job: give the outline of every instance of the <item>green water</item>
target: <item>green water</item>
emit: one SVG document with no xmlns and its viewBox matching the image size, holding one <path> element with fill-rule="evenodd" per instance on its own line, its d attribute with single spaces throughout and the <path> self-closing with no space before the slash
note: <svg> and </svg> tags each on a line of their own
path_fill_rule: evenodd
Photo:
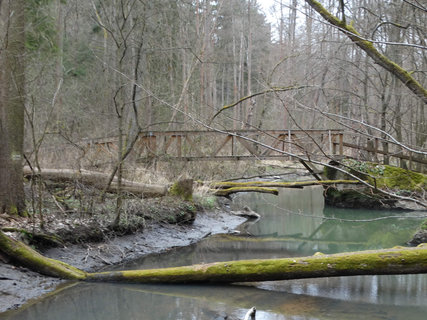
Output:
<svg viewBox="0 0 427 320">
<path fill-rule="evenodd" d="M 193 319 L 201 320 L 220 319 L 242 319 L 247 309 L 253 306 L 257 307 L 257 320 L 304 319 L 426 319 L 427 309 L 427 275 L 401 275 L 397 276 L 363 276 L 269 282 L 246 285 L 212 286 L 101 284 L 77 284 L 9 315 L 4 319 L 61 319 L 154 319 L 158 320 Z M 263 216 L 259 221 L 247 223 L 240 228 L 240 234 L 233 236 L 213 236 L 193 246 L 171 250 L 166 253 L 149 256 L 121 267 L 125 269 L 176 266 L 203 262 L 222 261 L 253 258 L 272 258 L 310 255 L 316 252 L 330 253 L 391 247 L 397 245 L 404 245 L 411 237 L 421 220 L 412 218 L 426 213 L 353 210 L 325 208 L 323 203 L 322 188 L 312 188 L 284 190 L 278 197 L 268 195 L 252 194 L 240 195 L 234 202 L 240 205 L 248 205 Z"/>
</svg>

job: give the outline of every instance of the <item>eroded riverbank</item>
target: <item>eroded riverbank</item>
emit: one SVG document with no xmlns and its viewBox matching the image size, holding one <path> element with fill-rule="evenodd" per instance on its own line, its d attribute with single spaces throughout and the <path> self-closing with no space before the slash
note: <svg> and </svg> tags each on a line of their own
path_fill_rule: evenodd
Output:
<svg viewBox="0 0 427 320">
<path fill-rule="evenodd" d="M 44 252 L 46 256 L 63 261 L 86 271 L 99 270 L 106 266 L 118 264 L 136 259 L 148 254 L 162 252 L 174 247 L 188 246 L 212 234 L 229 233 L 245 221 L 246 219 L 232 214 L 223 203 L 221 206 L 213 210 L 198 212 L 195 221 L 190 225 L 183 225 L 159 223 L 155 223 L 146 227 L 143 232 L 112 238 L 99 243 L 74 244 L 63 248 L 52 248 Z M 12 309 L 16 309 L 31 300 L 53 291 L 63 281 L 35 273 L 27 269 L 0 262 L 0 313 Z"/>
<path fill-rule="evenodd" d="M 427 282 L 425 275 L 401 275 L 397 276 L 365 276 L 293 280 L 256 283 L 250 286 L 232 285 L 199 286 L 195 285 L 149 285 L 122 283 L 80 283 L 66 282 L 67 286 L 64 290 L 39 300 L 34 304 L 28 304 L 19 310 L 5 314 L 5 318 L 13 320 L 40 319 L 139 319 L 143 313 L 143 319 L 196 319 L 203 320 L 231 318 L 240 320 L 251 306 L 256 306 L 260 318 L 272 320 L 283 320 L 291 317 L 321 319 L 358 319 L 362 317 L 369 319 L 424 319 Z M 247 205 L 261 215 L 262 219 L 239 226 L 240 235 L 220 235 L 206 238 L 194 244 L 137 259 L 123 266 L 105 267 L 109 270 L 128 270 L 178 266 L 219 261 L 232 261 L 250 259 L 311 256 L 316 252 L 329 253 L 386 248 L 405 244 L 417 227 L 419 219 L 414 217 L 421 213 L 340 209 L 324 206 L 323 191 L 321 187 L 285 190 L 278 196 L 259 194 L 242 194 L 233 199 L 233 207 Z M 159 232 L 160 239 L 165 235 Z"/>
</svg>

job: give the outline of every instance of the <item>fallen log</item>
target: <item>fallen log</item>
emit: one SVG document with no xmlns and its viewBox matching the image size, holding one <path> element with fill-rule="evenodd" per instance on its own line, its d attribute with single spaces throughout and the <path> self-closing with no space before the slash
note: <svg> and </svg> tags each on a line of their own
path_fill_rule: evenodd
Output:
<svg viewBox="0 0 427 320">
<path fill-rule="evenodd" d="M 61 278 L 88 281 L 150 283 L 224 283 L 270 281 L 309 278 L 366 275 L 407 274 L 427 273 L 427 245 L 425 244 L 410 248 L 398 247 L 390 249 L 354 252 L 326 255 L 319 253 L 309 257 L 273 259 L 261 259 L 221 262 L 180 267 L 157 269 L 117 271 L 111 271 L 95 273 L 87 273 L 57 260 L 44 257 L 26 245 L 9 237 L 0 230 L 0 251 L 12 260 L 37 272 L 47 275 Z"/>
<path fill-rule="evenodd" d="M 25 166 L 23 170 L 25 178 L 29 178 L 35 174 L 42 177 L 44 179 L 62 182 L 69 182 L 78 181 L 84 184 L 103 190 L 107 184 L 110 177 L 108 174 L 92 171 L 84 170 L 62 169 L 43 168 L 40 173 L 37 169 L 34 173 L 29 167 Z M 123 179 L 121 180 L 121 191 L 141 195 L 145 197 L 158 197 L 167 195 L 168 191 L 168 186 L 164 185 L 160 185 L 139 183 Z M 117 178 L 114 179 L 107 191 L 114 193 L 118 191 L 118 187 Z"/>
<path fill-rule="evenodd" d="M 210 189 L 211 193 L 217 196 L 224 196 L 226 197 L 232 194 L 240 192 L 250 192 L 267 193 L 277 195 L 279 193 L 277 189 L 262 187 L 245 186 L 241 187 L 234 187 L 223 189 Z"/>
<path fill-rule="evenodd" d="M 316 180 L 312 181 L 305 181 L 283 182 L 255 181 L 241 182 L 233 182 L 229 181 L 219 182 L 210 182 L 206 183 L 209 187 L 213 188 L 224 189 L 231 188 L 254 187 L 276 188 L 280 187 L 285 188 L 301 188 L 306 186 L 323 185 L 328 186 L 332 185 L 349 184 L 362 184 L 357 180 Z"/>
<path fill-rule="evenodd" d="M 86 278 L 86 273 L 79 269 L 57 260 L 45 257 L 30 247 L 21 242 L 11 238 L 1 231 L 0 232 L 0 251 L 15 263 L 26 267 L 41 274 L 64 279 L 77 280 L 82 280 Z"/>
<path fill-rule="evenodd" d="M 427 246 L 413 248 L 399 248 L 345 253 L 329 255 L 318 254 L 309 257 L 295 258 L 271 259 L 232 261 L 162 269 L 104 272 L 88 274 L 86 280 L 93 281 L 120 281 L 142 283 L 224 283 L 270 281 L 308 278 L 367 275 L 404 274 L 427 273 Z"/>
<path fill-rule="evenodd" d="M 225 182 L 202 182 L 202 184 L 209 186 L 212 194 L 219 196 L 228 196 L 235 193 L 242 192 L 251 192 L 268 193 L 278 195 L 279 191 L 275 188 L 302 188 L 306 186 L 322 185 L 325 186 L 333 186 L 341 184 L 360 184 L 360 182 L 356 180 L 317 180 L 313 181 L 307 181 L 285 182 L 275 182 L 259 181 L 237 182 L 223 181 Z"/>
</svg>

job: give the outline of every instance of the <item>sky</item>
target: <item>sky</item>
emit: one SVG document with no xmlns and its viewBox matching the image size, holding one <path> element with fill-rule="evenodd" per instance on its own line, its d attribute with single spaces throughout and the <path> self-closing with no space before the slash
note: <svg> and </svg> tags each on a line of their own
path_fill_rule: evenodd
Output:
<svg viewBox="0 0 427 320">
<path fill-rule="evenodd" d="M 270 13 L 270 9 L 272 5 L 273 5 L 275 0 L 258 0 L 257 2 L 261 7 L 267 18 L 267 21 L 271 23 L 272 21 L 273 23 L 273 18 L 271 14 Z"/>
</svg>

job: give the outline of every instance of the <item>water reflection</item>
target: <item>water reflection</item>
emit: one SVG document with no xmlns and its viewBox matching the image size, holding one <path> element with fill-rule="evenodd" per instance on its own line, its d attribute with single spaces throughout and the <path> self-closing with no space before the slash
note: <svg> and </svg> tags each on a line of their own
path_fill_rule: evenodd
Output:
<svg viewBox="0 0 427 320">
<path fill-rule="evenodd" d="M 156 320 L 195 319 L 200 320 L 223 319 L 227 315 L 231 319 L 241 319 L 248 308 L 254 305 L 258 308 L 257 320 L 309 319 L 424 319 L 427 312 L 427 275 L 400 275 L 396 276 L 366 276 L 267 282 L 242 286 L 170 286 L 107 284 L 81 284 L 40 301 L 32 306 L 7 315 L 5 319 L 89 319 L 137 319 Z M 208 238 L 196 245 L 174 249 L 162 254 L 149 256 L 119 268 L 121 269 L 166 267 L 206 262 L 258 258 L 268 258 L 310 255 L 317 251 L 328 253 L 387 247 L 405 243 L 411 236 L 420 221 L 415 219 L 381 219 L 397 212 L 380 212 L 361 210 L 343 210 L 324 207 L 321 188 L 312 188 L 283 190 L 278 196 L 250 194 L 239 196 L 235 201 L 249 206 L 262 215 L 262 220 L 242 226 L 240 235 L 225 235 Z M 399 213 L 404 216 L 414 213 Z M 368 223 L 368 219 L 378 219 Z"/>
<path fill-rule="evenodd" d="M 308 187 L 303 190 L 297 189 L 281 190 L 279 197 L 261 194 L 239 196 L 237 200 L 238 205 L 246 204 L 265 217 L 248 229 L 249 233 L 261 237 L 267 242 L 268 237 L 272 242 L 277 241 L 285 242 L 289 251 L 294 252 L 298 255 L 312 254 L 318 251 L 325 253 L 333 253 L 369 249 L 375 249 L 391 247 L 397 245 L 404 245 L 412 236 L 416 227 L 420 224 L 420 219 L 404 219 L 405 217 L 417 215 L 422 216 L 427 213 L 418 213 L 391 211 L 385 211 L 340 209 L 323 206 L 323 187 Z M 392 216 L 396 218 L 386 218 Z"/>
<path fill-rule="evenodd" d="M 47 320 L 90 319 L 147 319 L 180 320 L 195 319 L 199 320 L 224 319 L 226 315 L 231 319 L 241 319 L 247 310 L 253 305 L 257 305 L 257 320 L 310 319 L 424 319 L 427 308 L 422 305 L 400 306 L 389 304 L 371 303 L 347 300 L 341 300 L 318 296 L 311 296 L 303 294 L 292 294 L 281 291 L 266 290 L 262 288 L 239 286 L 184 286 L 113 284 L 82 284 L 48 298 L 30 308 L 22 310 L 16 314 L 4 319 L 43 319 Z"/>
</svg>

